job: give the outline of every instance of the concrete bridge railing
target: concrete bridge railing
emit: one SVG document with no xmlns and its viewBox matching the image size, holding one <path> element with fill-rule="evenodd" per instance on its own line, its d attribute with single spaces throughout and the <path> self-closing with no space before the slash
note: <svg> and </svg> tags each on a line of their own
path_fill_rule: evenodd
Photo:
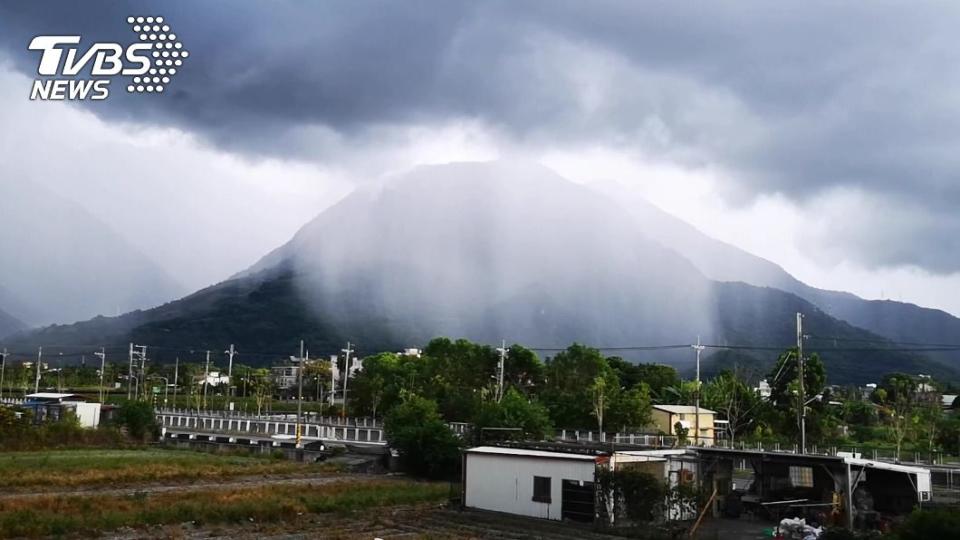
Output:
<svg viewBox="0 0 960 540">
<path fill-rule="evenodd" d="M 203 412 L 162 410 L 156 413 L 158 424 L 169 431 L 192 431 L 237 436 L 270 437 L 276 435 L 296 436 L 297 423 L 295 415 L 262 416 L 250 415 L 211 414 Z M 376 422 L 364 422 L 365 419 L 343 419 L 339 421 L 321 417 L 314 421 L 302 421 L 301 426 L 301 439 L 309 441 L 335 441 L 379 445 L 386 445 L 386 439 L 382 425 Z"/>
</svg>

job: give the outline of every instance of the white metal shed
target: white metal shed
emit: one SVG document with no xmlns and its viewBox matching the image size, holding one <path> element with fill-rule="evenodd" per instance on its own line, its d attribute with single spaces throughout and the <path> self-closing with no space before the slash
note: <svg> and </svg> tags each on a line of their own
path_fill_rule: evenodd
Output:
<svg viewBox="0 0 960 540">
<path fill-rule="evenodd" d="M 582 521 L 592 521 L 594 516 L 594 485 L 597 456 L 572 453 L 484 446 L 469 449 L 465 452 L 464 477 L 464 503 L 466 507 L 540 518 L 558 520 L 566 518 Z"/>
</svg>

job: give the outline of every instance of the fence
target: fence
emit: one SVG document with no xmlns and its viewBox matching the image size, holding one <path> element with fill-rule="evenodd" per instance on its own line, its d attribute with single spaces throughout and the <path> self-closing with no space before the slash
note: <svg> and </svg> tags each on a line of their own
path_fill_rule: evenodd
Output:
<svg viewBox="0 0 960 540">
<path fill-rule="evenodd" d="M 198 412 L 194 410 L 157 410 L 156 415 L 157 421 L 166 431 L 193 434 L 251 437 L 272 437 L 276 435 L 293 436 L 297 434 L 298 423 L 295 415 L 260 415 L 238 414 L 230 411 Z M 308 440 L 331 440 L 378 445 L 386 445 L 385 435 L 381 425 L 373 419 L 361 418 L 345 418 L 317 416 L 315 421 L 304 419 L 299 425 L 302 438 Z"/>
<path fill-rule="evenodd" d="M 239 420 L 264 421 L 296 421 L 297 415 L 290 412 L 266 414 L 259 414 L 225 410 L 206 410 L 171 408 L 156 408 L 156 415 L 193 416 L 207 418 L 221 418 Z M 364 417 L 345 417 L 320 415 L 314 412 L 304 412 L 301 419 L 306 422 L 331 426 L 370 428 L 383 428 L 382 421 L 374 418 Z"/>
</svg>

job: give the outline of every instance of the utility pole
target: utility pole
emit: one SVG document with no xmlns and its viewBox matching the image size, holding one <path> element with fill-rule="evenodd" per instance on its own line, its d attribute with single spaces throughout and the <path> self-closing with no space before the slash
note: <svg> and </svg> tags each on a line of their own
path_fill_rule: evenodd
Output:
<svg viewBox="0 0 960 540">
<path fill-rule="evenodd" d="M 41 376 L 42 351 L 42 346 L 38 348 L 38 355 L 36 375 L 35 382 L 35 393 L 39 393 L 39 384 Z"/>
<path fill-rule="evenodd" d="M 133 358 L 134 352 L 133 348 L 134 346 L 132 342 L 129 345 L 129 354 L 128 377 L 128 391 L 127 398 L 129 402 L 132 396 L 133 372 Z"/>
<path fill-rule="evenodd" d="M 233 360 L 235 353 L 235 349 L 234 344 L 231 344 L 229 349 L 225 353 L 229 355 L 228 372 L 228 381 L 229 395 L 233 397 L 233 385 L 232 370 Z"/>
<path fill-rule="evenodd" d="M 801 436 L 800 441 L 801 454 L 806 454 L 806 428 L 805 424 L 806 418 L 806 401 L 805 392 L 804 369 L 803 342 L 802 322 L 803 314 L 797 311 L 796 318 L 797 341 L 798 355 L 798 372 L 799 394 L 799 424 Z"/>
<path fill-rule="evenodd" d="M 503 339 L 501 348 L 496 349 L 499 354 L 497 381 L 496 401 L 499 403 L 502 399 L 504 391 L 504 382 L 505 362 L 507 350 L 505 343 Z"/>
<path fill-rule="evenodd" d="M 0 353 L 0 357 L 2 357 L 2 363 L 0 363 L 0 399 L 3 395 L 4 382 L 5 364 L 8 353 L 6 348 L 4 348 L 2 353 Z"/>
<path fill-rule="evenodd" d="M 347 397 L 347 388 L 350 375 L 350 354 L 354 351 L 351 347 L 351 343 L 347 341 L 347 345 L 346 349 L 342 349 L 342 351 L 345 355 L 345 367 L 344 374 L 343 395 L 343 399 L 341 417 L 346 417 Z"/>
<path fill-rule="evenodd" d="M 694 445 L 699 446 L 700 432 L 700 366 L 701 352 L 706 348 L 700 342 L 700 336 L 698 335 L 696 345 L 692 345 L 692 347 L 696 352 L 696 367 L 695 390 L 695 426 Z"/>
<path fill-rule="evenodd" d="M 100 352 L 95 352 L 94 355 L 100 358 L 101 362 L 100 373 L 99 398 L 101 405 L 104 401 L 104 382 L 105 360 L 105 348 L 102 347 Z"/>
<path fill-rule="evenodd" d="M 298 402 L 297 413 L 296 436 L 296 447 L 300 449 L 301 441 L 302 406 L 303 396 L 303 375 L 305 364 L 304 341 L 300 340 L 300 360 L 298 368 Z"/>
<path fill-rule="evenodd" d="M 139 382 L 144 382 L 144 401 L 148 401 L 148 390 L 146 381 L 146 377 L 145 364 L 147 354 L 147 346 L 135 346 L 141 350 L 138 354 L 140 355 L 141 363 L 140 377 L 137 379 L 139 387 Z"/>
<path fill-rule="evenodd" d="M 179 357 L 176 357 L 175 363 L 174 386 L 174 398 L 173 402 L 174 404 L 174 408 L 176 408 L 177 404 L 178 379 L 179 361 Z"/>
<path fill-rule="evenodd" d="M 315 375 L 316 383 L 316 398 L 318 409 L 318 416 L 322 410 L 322 389 L 320 372 L 316 371 Z M 309 351 L 307 351 L 307 357 L 309 357 Z M 319 357 L 316 362 L 320 362 Z"/>
<path fill-rule="evenodd" d="M 203 394 L 203 407 L 205 411 L 207 408 L 207 390 L 209 379 L 210 353 L 209 349 L 206 352 L 206 360 L 204 377 Z"/>
<path fill-rule="evenodd" d="M 331 390 L 329 394 L 329 401 L 331 406 L 335 405 L 334 404 L 337 385 L 338 361 L 338 355 L 330 355 L 331 370 Z"/>
</svg>

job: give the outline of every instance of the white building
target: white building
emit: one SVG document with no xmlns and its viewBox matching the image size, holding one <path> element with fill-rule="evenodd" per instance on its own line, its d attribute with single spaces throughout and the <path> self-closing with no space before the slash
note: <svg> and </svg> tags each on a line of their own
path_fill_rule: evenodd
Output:
<svg viewBox="0 0 960 540">
<path fill-rule="evenodd" d="M 485 446 L 470 449 L 465 452 L 464 505 L 469 508 L 481 509 L 554 520 L 569 519 L 580 521 L 592 521 L 594 517 L 594 485 L 597 457 L 592 455 Z"/>
<path fill-rule="evenodd" d="M 595 481 L 598 468 L 616 471 L 636 469 L 649 474 L 671 486 L 696 481 L 696 453 L 685 449 L 651 450 L 590 454 L 486 446 L 469 449 L 465 452 L 464 507 L 553 520 L 566 519 L 591 523 L 598 515 L 596 505 Z M 668 510 L 672 519 L 690 519 L 696 517 L 695 509 L 675 505 Z M 606 509 L 606 514 L 613 524 L 612 509 Z"/>
<path fill-rule="evenodd" d="M 281 390 L 285 390 L 293 388 L 297 385 L 299 366 L 293 365 L 285 365 L 283 366 L 275 366 L 271 368 L 271 376 L 276 387 Z"/>
<path fill-rule="evenodd" d="M 36 422 L 58 421 L 65 417 L 65 412 L 72 412 L 82 427 L 95 428 L 100 424 L 101 403 L 89 402 L 79 395 L 66 393 L 40 392 L 27 395 L 23 406 L 33 411 Z"/>
<path fill-rule="evenodd" d="M 766 379 L 764 379 L 759 381 L 757 388 L 754 389 L 762 399 L 769 399 L 772 393 L 772 389 L 770 385 Z"/>
<path fill-rule="evenodd" d="M 199 383 L 201 385 L 206 384 L 209 386 L 229 385 L 230 381 L 230 377 L 217 371 L 208 372 L 204 378 L 202 375 Z"/>
</svg>

